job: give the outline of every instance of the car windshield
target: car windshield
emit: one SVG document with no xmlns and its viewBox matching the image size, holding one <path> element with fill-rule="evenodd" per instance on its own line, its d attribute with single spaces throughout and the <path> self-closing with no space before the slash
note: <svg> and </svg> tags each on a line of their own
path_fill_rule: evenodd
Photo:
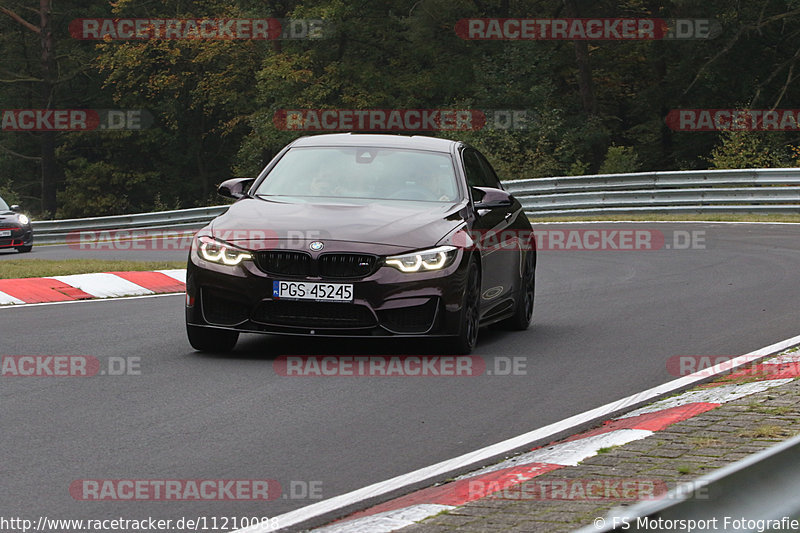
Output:
<svg viewBox="0 0 800 533">
<path fill-rule="evenodd" d="M 449 154 L 433 152 L 373 147 L 300 147 L 290 149 L 269 173 L 255 193 L 260 196 L 277 196 L 378 199 L 442 202 L 454 202 L 458 197 L 458 189 L 452 160 Z"/>
<path fill-rule="evenodd" d="M 7 211 L 10 209 L 8 205 L 3 199 L 4 198 L 0 197 L 0 211 Z"/>
</svg>

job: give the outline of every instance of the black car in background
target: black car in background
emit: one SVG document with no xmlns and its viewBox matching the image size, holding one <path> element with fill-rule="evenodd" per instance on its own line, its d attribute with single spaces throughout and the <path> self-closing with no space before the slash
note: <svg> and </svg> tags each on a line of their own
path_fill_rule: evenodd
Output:
<svg viewBox="0 0 800 533">
<path fill-rule="evenodd" d="M 256 179 L 236 178 L 220 184 L 219 192 L 238 201 L 196 234 L 188 260 L 186 290 L 186 322 L 189 341 L 197 350 L 224 351 L 233 348 L 240 332 L 312 336 L 357 337 L 426 337 L 446 339 L 448 352 L 467 354 L 474 348 L 480 327 L 498 322 L 511 329 L 527 329 L 532 317 L 536 255 L 532 229 L 520 203 L 504 189 L 486 157 L 465 143 L 421 136 L 332 134 L 299 138 L 279 153 Z"/>
<path fill-rule="evenodd" d="M 0 196 L 0 250 L 5 250 L 13 248 L 22 253 L 31 252 L 33 245 L 33 231 L 30 219 L 25 215 L 19 212 L 19 206 L 15 205 L 9 206 Z"/>
</svg>

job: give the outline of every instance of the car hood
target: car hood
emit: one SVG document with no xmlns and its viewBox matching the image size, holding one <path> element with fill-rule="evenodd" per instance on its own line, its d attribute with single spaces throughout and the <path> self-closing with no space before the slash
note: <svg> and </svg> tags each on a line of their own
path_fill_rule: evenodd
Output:
<svg viewBox="0 0 800 533">
<path fill-rule="evenodd" d="M 243 199 L 231 206 L 228 211 L 214 220 L 210 226 L 214 234 L 233 244 L 248 247 L 248 241 L 266 238 L 287 239 L 308 241 L 313 240 L 342 241 L 385 245 L 412 250 L 435 245 L 446 235 L 464 223 L 461 213 L 465 203 L 440 203 L 405 201 L 335 200 L 326 201 L 321 199 L 313 204 L 305 200 L 281 197 L 277 199 Z"/>
</svg>

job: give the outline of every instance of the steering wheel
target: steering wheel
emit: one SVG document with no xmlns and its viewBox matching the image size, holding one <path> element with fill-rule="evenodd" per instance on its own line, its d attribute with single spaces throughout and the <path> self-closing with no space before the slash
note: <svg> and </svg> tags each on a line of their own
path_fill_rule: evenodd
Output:
<svg viewBox="0 0 800 533">
<path fill-rule="evenodd" d="M 427 200 L 431 201 L 437 199 L 435 193 L 425 188 L 420 188 L 404 187 L 390 194 L 388 198 L 393 199 L 416 200 Z"/>
</svg>

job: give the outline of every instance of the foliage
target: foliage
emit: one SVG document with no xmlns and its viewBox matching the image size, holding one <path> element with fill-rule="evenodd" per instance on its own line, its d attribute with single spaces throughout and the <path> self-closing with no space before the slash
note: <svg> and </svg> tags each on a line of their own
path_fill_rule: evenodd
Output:
<svg viewBox="0 0 800 533">
<path fill-rule="evenodd" d="M 599 170 L 600 174 L 631 173 L 640 170 L 641 163 L 633 147 L 626 147 L 613 145 L 608 148 L 606 156 Z"/>
<path fill-rule="evenodd" d="M 795 0 L 767 0 L 755 3 L 714 0 L 597 0 L 383 0 L 153 0 L 145 4 L 132 0 L 54 1 L 52 21 L 56 77 L 47 91 L 43 90 L 40 36 L 5 11 L 36 25 L 38 13 L 26 1 L 7 0 L 0 15 L 0 102 L 3 109 L 49 108 L 147 109 L 156 121 L 145 131 L 60 133 L 55 136 L 57 216 L 82 216 L 185 207 L 222 202 L 214 196 L 215 185 L 233 175 L 256 175 L 287 142 L 309 132 L 281 130 L 274 120 L 276 112 L 289 109 L 427 109 L 524 110 L 530 121 L 516 130 L 493 127 L 464 131 L 416 132 L 464 140 L 483 150 L 504 179 L 614 172 L 800 165 L 798 133 L 672 131 L 664 119 L 672 109 L 787 108 L 800 100 L 797 29 L 800 24 L 800 4 Z M 720 33 L 713 39 L 675 40 L 596 41 L 585 43 L 585 61 L 578 60 L 581 47 L 570 41 L 474 41 L 461 39 L 453 29 L 460 19 L 475 17 L 566 17 L 573 8 L 579 17 L 711 18 L 719 22 Z M 90 17 L 231 18 L 281 17 L 323 20 L 333 28 L 323 39 L 261 41 L 239 40 L 174 40 L 82 41 L 71 38 L 67 29 L 71 20 Z M 43 134 L 0 131 L 0 192 L 42 217 L 42 151 L 46 146 Z M 580 74 L 579 64 L 588 69 L 589 86 Z M 587 93 L 595 100 L 592 108 L 585 106 Z"/>
<path fill-rule="evenodd" d="M 792 156 L 798 153 L 781 141 L 785 136 L 781 134 L 758 132 L 736 131 L 725 131 L 720 138 L 720 144 L 713 149 L 709 161 L 711 168 L 722 169 L 763 168 L 797 166 L 796 160 L 792 162 Z"/>
</svg>

